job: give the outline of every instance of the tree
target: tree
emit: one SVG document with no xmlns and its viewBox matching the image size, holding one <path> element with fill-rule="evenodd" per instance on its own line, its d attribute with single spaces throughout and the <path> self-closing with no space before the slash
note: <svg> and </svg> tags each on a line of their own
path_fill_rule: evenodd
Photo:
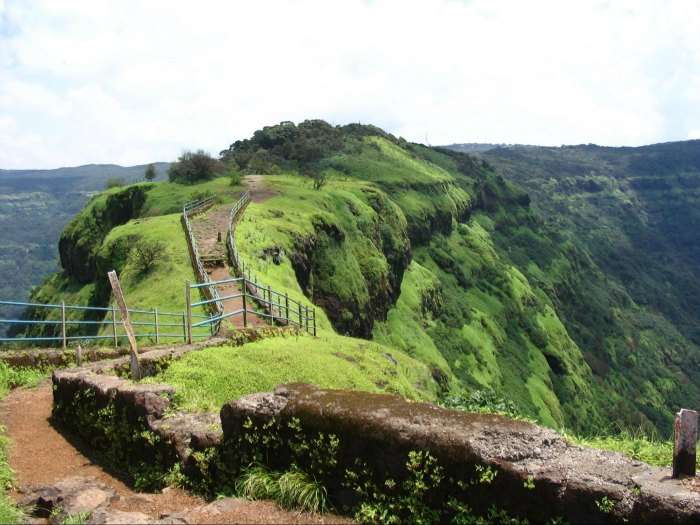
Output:
<svg viewBox="0 0 700 525">
<path fill-rule="evenodd" d="M 160 241 L 151 241 L 144 239 L 139 239 L 133 248 L 132 255 L 135 267 L 140 274 L 147 274 L 155 267 L 158 262 L 165 259 L 166 247 L 164 243 Z"/>
<path fill-rule="evenodd" d="M 144 179 L 147 181 L 153 181 L 156 177 L 156 172 L 155 167 L 153 164 L 149 164 L 146 168 L 144 174 Z"/>
<path fill-rule="evenodd" d="M 223 167 L 221 162 L 213 158 L 207 153 L 202 150 L 195 151 L 197 152 L 186 151 L 179 157 L 177 162 L 171 164 L 168 170 L 168 177 L 171 182 L 177 182 L 187 184 L 192 184 L 213 178 Z"/>
</svg>

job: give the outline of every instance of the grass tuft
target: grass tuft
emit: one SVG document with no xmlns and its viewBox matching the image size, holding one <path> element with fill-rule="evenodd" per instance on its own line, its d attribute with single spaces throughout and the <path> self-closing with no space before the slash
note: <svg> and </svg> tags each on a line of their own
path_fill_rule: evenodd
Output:
<svg viewBox="0 0 700 525">
<path fill-rule="evenodd" d="M 235 487 L 238 495 L 247 499 L 254 500 L 270 499 L 277 500 L 279 496 L 278 475 L 261 466 L 255 466 L 248 469 L 237 482 Z"/>
<path fill-rule="evenodd" d="M 281 473 L 268 470 L 261 466 L 255 466 L 248 469 L 241 477 L 236 484 L 236 490 L 239 496 L 252 500 L 270 499 L 275 501 L 284 508 L 317 513 L 325 512 L 328 508 L 326 489 L 317 481 L 301 471 L 292 471 Z"/>
<path fill-rule="evenodd" d="M 282 474 L 278 479 L 279 495 L 278 501 L 283 507 L 287 508 L 319 513 L 327 511 L 327 493 L 325 488 L 321 484 L 304 473 L 299 471 L 291 471 Z"/>
</svg>

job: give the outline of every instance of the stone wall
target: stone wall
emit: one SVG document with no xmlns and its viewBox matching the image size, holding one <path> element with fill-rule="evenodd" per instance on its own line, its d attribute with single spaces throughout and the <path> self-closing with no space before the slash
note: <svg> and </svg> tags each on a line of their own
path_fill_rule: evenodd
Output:
<svg viewBox="0 0 700 525">
<path fill-rule="evenodd" d="M 366 503 L 390 510 L 402 520 L 450 520 L 466 510 L 483 516 L 492 505 L 537 524 L 558 516 L 572 523 L 700 523 L 700 494 L 688 484 L 670 479 L 668 469 L 654 468 L 616 453 L 574 446 L 552 430 L 494 415 L 473 414 L 443 409 L 430 404 L 410 402 L 396 396 L 346 391 L 325 390 L 305 385 L 286 385 L 271 393 L 254 394 L 225 404 L 219 415 L 171 413 L 174 390 L 166 385 L 133 385 L 129 381 L 83 369 L 54 372 L 54 416 L 91 443 L 115 467 L 125 469 L 144 487 L 154 480 L 173 480 L 167 475 L 177 473 L 179 482 L 211 495 L 231 485 L 247 465 L 254 461 L 276 470 L 301 468 L 325 485 L 331 501 L 339 511 L 352 514 Z"/>
</svg>

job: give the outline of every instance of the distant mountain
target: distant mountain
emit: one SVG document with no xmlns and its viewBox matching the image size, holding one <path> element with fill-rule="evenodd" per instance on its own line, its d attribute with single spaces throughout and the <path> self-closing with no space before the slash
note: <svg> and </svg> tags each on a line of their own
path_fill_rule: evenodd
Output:
<svg viewBox="0 0 700 525">
<path fill-rule="evenodd" d="M 506 144 L 478 143 L 461 143 L 457 144 L 453 144 L 441 147 L 456 151 L 469 154 L 485 152 L 496 148 L 503 147 L 507 147 L 512 145 Z"/>
<path fill-rule="evenodd" d="M 103 189 L 109 179 L 120 178 L 129 183 L 142 179 L 147 165 L 124 167 L 111 164 L 91 165 L 44 170 L 0 170 L 0 272 L 0 300 L 26 300 L 32 286 L 39 284 L 46 276 L 56 270 L 58 261 L 57 242 L 60 234 L 66 224 L 85 204 L 91 195 Z M 158 179 L 164 178 L 169 163 L 154 163 Z M 20 309 L 12 309 L 0 306 L 0 317 L 19 313 Z"/>
</svg>

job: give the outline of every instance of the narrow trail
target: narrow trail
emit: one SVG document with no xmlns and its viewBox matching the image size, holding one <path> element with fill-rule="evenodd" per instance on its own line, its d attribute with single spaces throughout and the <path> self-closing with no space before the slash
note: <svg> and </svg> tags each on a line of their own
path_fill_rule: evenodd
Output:
<svg viewBox="0 0 700 525">
<path fill-rule="evenodd" d="M 160 493 L 138 493 L 81 452 L 82 446 L 78 440 L 69 439 L 50 424 L 52 401 L 51 383 L 47 381 L 35 388 L 13 390 L 0 403 L 0 423 L 6 427 L 6 435 L 10 438 L 9 463 L 15 474 L 17 488 L 13 489 L 10 494 L 14 500 L 19 500 L 28 489 L 54 484 L 64 479 L 79 476 L 93 478 L 113 489 L 119 497 L 111 505 L 111 509 L 124 512 L 138 512 L 148 516 L 155 522 L 167 516 L 176 516 L 180 520 L 173 523 L 246 523 L 294 524 L 301 523 L 352 523 L 349 519 L 330 514 L 321 515 L 286 511 L 270 501 L 248 501 L 235 498 L 229 498 L 208 504 L 200 498 L 177 488 L 169 488 Z M 41 523 L 46 521 L 33 517 L 32 522 Z"/>
<path fill-rule="evenodd" d="M 21 491 L 30 487 L 49 485 L 71 476 L 82 476 L 95 478 L 114 489 L 121 498 L 113 505 L 120 510 L 136 511 L 158 518 L 162 513 L 177 512 L 203 504 L 202 500 L 178 489 L 174 489 L 163 494 L 138 494 L 119 479 L 89 459 L 50 424 L 53 396 L 50 382 L 46 381 L 36 388 L 15 390 L 7 395 L 0 403 L 0 422 L 6 427 L 6 435 L 10 438 L 9 463 L 15 473 L 17 487 L 10 495 L 16 499 L 21 497 Z"/>
<path fill-rule="evenodd" d="M 212 281 L 229 280 L 232 276 L 226 263 L 226 252 L 225 241 L 227 233 L 230 209 L 230 205 L 220 205 L 214 207 L 202 214 L 194 217 L 192 221 L 193 232 L 206 270 Z M 237 283 L 228 283 L 216 286 L 221 297 L 240 294 L 241 286 Z M 241 297 L 223 301 L 225 314 L 240 310 L 243 306 Z M 239 315 L 227 319 L 222 323 L 224 330 L 228 327 L 243 328 L 243 317 Z M 248 326 L 264 326 L 265 322 L 256 316 L 249 315 L 247 319 Z"/>
<path fill-rule="evenodd" d="M 225 242 L 229 224 L 230 205 L 218 205 L 193 218 L 192 223 L 193 233 L 200 251 L 200 255 L 211 281 L 219 281 L 231 278 L 231 274 L 226 263 L 226 247 Z M 263 175 L 249 175 L 244 178 L 244 182 L 253 202 L 262 202 L 278 194 L 267 186 Z M 241 290 L 239 283 L 228 283 L 221 285 L 217 285 L 217 289 L 221 297 L 240 294 Z M 243 303 L 241 297 L 224 301 L 224 313 L 226 314 L 243 309 Z M 224 330 L 228 327 L 238 329 L 243 328 L 243 317 L 239 315 L 227 319 L 223 324 Z M 254 315 L 248 315 L 246 324 L 253 327 L 266 325 L 264 320 Z"/>
</svg>

